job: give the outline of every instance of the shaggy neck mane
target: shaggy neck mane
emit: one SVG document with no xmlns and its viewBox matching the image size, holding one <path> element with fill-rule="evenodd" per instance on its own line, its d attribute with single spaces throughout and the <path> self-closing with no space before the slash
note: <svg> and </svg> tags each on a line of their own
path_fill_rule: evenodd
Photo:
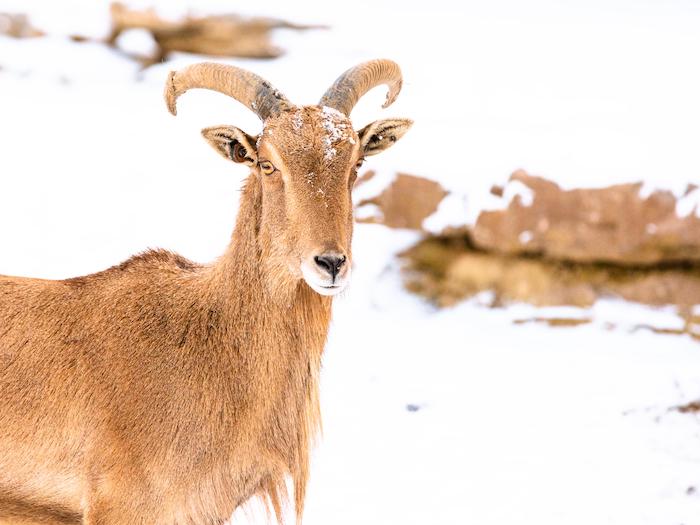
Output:
<svg viewBox="0 0 700 525">
<path fill-rule="evenodd" d="M 290 474 L 294 485 L 294 497 L 297 520 L 301 519 L 309 470 L 309 455 L 312 444 L 321 427 L 318 389 L 321 357 L 326 340 L 331 314 L 331 298 L 322 296 L 311 290 L 305 282 L 281 275 L 271 275 L 270 266 L 265 259 L 265 241 L 261 234 L 262 192 L 260 179 L 251 173 L 242 193 L 236 226 L 228 249 L 212 268 L 209 293 L 216 297 L 237 329 L 229 331 L 234 337 L 247 338 L 246 342 L 234 340 L 232 350 L 236 359 L 241 360 L 251 374 L 246 378 L 236 378 L 248 382 L 246 399 L 256 414 L 249 420 L 260 423 L 264 444 L 272 456 L 281 459 L 280 471 L 259 488 L 259 493 L 281 521 L 281 508 L 287 497 L 286 476 Z M 239 349 L 254 348 L 250 355 L 239 355 Z"/>
</svg>

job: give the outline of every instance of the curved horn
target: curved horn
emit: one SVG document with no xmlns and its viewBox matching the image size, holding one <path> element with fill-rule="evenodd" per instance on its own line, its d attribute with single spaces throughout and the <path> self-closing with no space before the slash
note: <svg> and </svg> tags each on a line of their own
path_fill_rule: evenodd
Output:
<svg viewBox="0 0 700 525">
<path fill-rule="evenodd" d="M 197 88 L 207 89 L 219 92 L 229 96 L 245 105 L 259 116 L 263 120 L 278 114 L 283 110 L 293 106 L 287 99 L 267 81 L 249 71 L 234 66 L 214 63 L 199 63 L 187 67 L 179 71 L 170 72 L 165 89 L 165 98 L 169 111 L 175 116 L 177 112 L 176 107 L 177 98 L 190 89 Z"/>
<path fill-rule="evenodd" d="M 389 88 L 386 99 L 382 107 L 386 108 L 393 103 L 401 90 L 402 82 L 402 76 L 400 68 L 395 62 L 385 59 L 378 59 L 359 64 L 343 73 L 326 92 L 320 100 L 319 105 L 326 106 L 336 109 L 348 116 L 358 101 L 363 96 L 371 89 L 385 83 Z"/>
</svg>

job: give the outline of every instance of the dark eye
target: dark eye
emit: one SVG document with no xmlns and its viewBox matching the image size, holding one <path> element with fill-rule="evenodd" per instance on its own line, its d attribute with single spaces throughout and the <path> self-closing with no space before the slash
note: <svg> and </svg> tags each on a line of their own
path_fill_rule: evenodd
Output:
<svg viewBox="0 0 700 525">
<path fill-rule="evenodd" d="M 365 159 L 364 158 L 360 158 L 357 162 L 355 166 L 356 170 L 357 169 L 361 168 L 364 163 Z"/>
<path fill-rule="evenodd" d="M 236 162 L 244 162 L 247 158 L 247 152 L 246 148 L 239 143 L 240 142 L 234 141 L 232 148 L 232 159 Z"/>
<path fill-rule="evenodd" d="M 275 170 L 274 166 L 271 162 L 267 161 L 261 161 L 259 164 L 261 170 L 263 174 L 268 175 L 272 174 Z"/>
</svg>

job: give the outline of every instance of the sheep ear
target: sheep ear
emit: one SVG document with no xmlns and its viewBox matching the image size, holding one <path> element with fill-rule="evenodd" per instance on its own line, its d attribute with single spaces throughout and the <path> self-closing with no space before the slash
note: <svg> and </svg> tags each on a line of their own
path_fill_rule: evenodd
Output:
<svg viewBox="0 0 700 525">
<path fill-rule="evenodd" d="M 414 122 L 409 119 L 387 119 L 376 121 L 366 126 L 358 132 L 361 143 L 361 150 L 364 156 L 374 155 L 383 151 L 391 146 L 401 138 L 408 130 Z"/>
<path fill-rule="evenodd" d="M 239 129 L 233 126 L 217 126 L 203 129 L 202 134 L 207 141 L 219 154 L 228 159 L 238 163 L 242 163 L 251 166 L 257 162 L 256 137 L 251 136 Z"/>
</svg>

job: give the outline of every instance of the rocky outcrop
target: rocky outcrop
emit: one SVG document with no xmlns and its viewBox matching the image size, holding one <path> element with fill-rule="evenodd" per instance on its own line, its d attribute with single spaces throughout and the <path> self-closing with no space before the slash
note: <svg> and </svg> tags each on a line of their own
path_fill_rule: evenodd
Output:
<svg viewBox="0 0 700 525">
<path fill-rule="evenodd" d="M 295 24 L 282 20 L 267 18 L 245 18 L 235 15 L 219 15 L 199 17 L 189 16 L 177 21 L 168 20 L 161 17 L 152 9 L 145 10 L 131 9 L 119 3 L 113 3 L 111 7 L 112 31 L 107 40 L 108 44 L 116 46 L 118 37 L 126 30 L 139 29 L 150 31 L 159 49 L 154 57 L 140 57 L 146 64 L 159 62 L 175 51 L 201 54 L 213 56 L 258 58 L 275 58 L 281 54 L 282 50 L 271 43 L 271 31 L 275 29 L 285 29 L 302 30 L 321 27 Z"/>
<path fill-rule="evenodd" d="M 34 27 L 30 22 L 27 15 L 19 13 L 0 13 L 0 34 L 15 38 L 30 38 L 43 36 L 44 32 Z"/>
<path fill-rule="evenodd" d="M 419 230 L 423 229 L 423 221 L 437 210 L 439 204 L 447 194 L 440 184 L 434 181 L 420 177 L 399 173 L 390 185 L 385 188 L 379 195 L 361 200 L 356 204 L 356 209 L 365 211 L 369 209 L 369 213 L 358 218 L 358 222 L 382 224 L 394 228 L 405 228 Z M 373 178 L 374 172 L 369 172 L 357 180 L 356 187 L 360 186 Z"/>
<path fill-rule="evenodd" d="M 638 328 L 660 333 L 681 334 L 700 340 L 700 219 L 697 207 L 700 200 L 700 189 L 691 185 L 680 198 L 667 191 L 647 192 L 641 184 L 624 184 L 595 189 L 564 190 L 554 182 L 519 171 L 514 173 L 505 187 L 494 186 L 490 192 L 501 200 L 502 208 L 480 212 L 475 224 L 443 229 L 440 235 L 428 235 L 418 244 L 403 254 L 405 282 L 408 288 L 442 307 L 478 295 L 492 306 L 521 302 L 541 306 L 573 306 L 588 308 L 601 298 L 614 298 L 654 306 L 674 305 L 683 322 L 682 327 L 649 327 L 640 317 Z M 553 326 L 576 325 L 579 321 L 534 318 L 522 322 L 546 322 Z"/>
<path fill-rule="evenodd" d="M 526 199 L 517 194 L 502 210 L 482 212 L 472 230 L 473 243 L 480 249 L 510 255 L 525 254 L 542 256 L 549 259 L 582 262 L 602 262 L 630 266 L 700 261 L 700 220 L 692 208 L 679 217 L 679 200 L 669 191 L 654 191 L 649 196 L 640 195 L 641 183 L 610 186 L 605 188 L 564 190 L 554 182 L 519 171 L 511 175 L 511 182 L 520 183 L 531 192 Z M 686 196 L 698 190 L 690 185 Z"/>
</svg>

